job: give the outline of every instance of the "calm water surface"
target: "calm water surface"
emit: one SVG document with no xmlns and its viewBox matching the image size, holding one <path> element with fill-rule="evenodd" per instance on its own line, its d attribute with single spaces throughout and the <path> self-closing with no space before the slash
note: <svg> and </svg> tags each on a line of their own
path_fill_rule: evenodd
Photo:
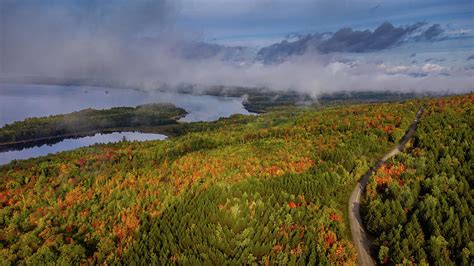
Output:
<svg viewBox="0 0 474 266">
<path fill-rule="evenodd" d="M 13 160 L 17 160 L 37 157 L 55 153 L 68 150 L 76 149 L 76 148 L 88 146 L 99 143 L 112 143 L 121 141 L 125 139 L 130 141 L 165 140 L 167 136 L 160 134 L 152 134 L 136 132 L 112 132 L 114 133 L 103 134 L 99 133 L 92 136 L 85 137 L 74 139 L 66 139 L 52 145 L 42 145 L 38 147 L 26 148 L 26 149 L 10 151 L 0 153 L 0 165 L 8 163 Z"/>
<path fill-rule="evenodd" d="M 99 109 L 107 109 L 112 107 L 129 106 L 134 107 L 138 105 L 150 103 L 165 102 L 172 103 L 179 107 L 184 108 L 189 114 L 183 120 L 188 122 L 195 121 L 211 121 L 216 120 L 221 117 L 227 117 L 233 114 L 250 114 L 245 110 L 240 98 L 210 96 L 206 95 L 199 95 L 183 94 L 163 92 L 147 92 L 129 89 L 106 88 L 78 86 L 32 85 L 0 84 L 0 126 L 30 117 L 46 116 L 56 114 L 68 113 L 88 108 Z"/>
<path fill-rule="evenodd" d="M 242 100 L 238 98 L 183 94 L 151 91 L 147 92 L 129 89 L 125 89 L 79 86 L 33 85 L 15 84 L 0 84 L 0 128 L 6 124 L 32 117 L 36 117 L 73 112 L 88 108 L 99 109 L 107 109 L 112 107 L 129 106 L 134 107 L 141 104 L 165 102 L 174 104 L 178 107 L 184 108 L 189 114 L 181 119 L 186 122 L 203 121 L 214 121 L 221 117 L 227 117 L 233 114 L 249 114 L 242 104 Z M 125 136 L 127 140 L 135 140 L 140 141 L 162 139 L 167 136 L 156 134 L 146 134 L 135 132 L 119 132 L 110 134 L 98 134 L 94 136 L 75 139 L 67 139 L 53 145 L 47 145 L 15 151 L 11 151 L 0 153 L 0 164 L 4 164 L 16 159 L 24 159 L 42 156 L 49 154 L 91 145 L 98 143 L 104 143 L 120 141 Z"/>
</svg>

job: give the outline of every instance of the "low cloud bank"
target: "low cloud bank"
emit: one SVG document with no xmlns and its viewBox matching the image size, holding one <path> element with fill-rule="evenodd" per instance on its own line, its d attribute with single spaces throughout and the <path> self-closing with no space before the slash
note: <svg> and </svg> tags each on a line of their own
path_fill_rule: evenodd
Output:
<svg viewBox="0 0 474 266">
<path fill-rule="evenodd" d="M 165 0 L 107 1 L 72 1 L 48 0 L 42 1 L 26 0 L 22 1 L 2 0 L 1 18 L 0 72 L 15 75 L 26 75 L 113 80 L 124 84 L 150 89 L 165 87 L 171 89 L 184 84 L 196 84 L 202 87 L 218 85 L 227 86 L 264 87 L 271 89 L 300 91 L 315 96 L 325 93 L 344 91 L 382 90 L 408 92 L 447 92 L 452 93 L 472 91 L 474 82 L 472 69 L 446 67 L 430 62 L 418 67 L 410 65 L 391 65 L 386 62 L 376 62 L 357 60 L 347 60 L 331 52 L 361 51 L 383 49 L 391 46 L 408 33 L 420 28 L 418 24 L 406 27 L 396 27 L 386 23 L 373 31 L 355 31 L 345 28 L 327 38 L 322 35 L 317 49 L 305 49 L 300 52 L 287 54 L 281 63 L 268 65 L 243 57 L 236 61 L 228 59 L 248 50 L 244 48 L 230 48 L 202 43 L 198 35 L 177 29 L 173 22 L 180 9 L 174 2 Z M 438 26 L 425 31 L 424 39 L 432 39 L 441 32 Z"/>
<path fill-rule="evenodd" d="M 394 66 L 376 63 L 352 61 L 348 62 L 342 62 L 316 54 L 311 55 L 306 54 L 301 56 L 291 58 L 280 64 L 274 65 L 253 64 L 242 67 L 222 64 L 221 62 L 203 62 L 199 64 L 187 64 L 178 74 L 183 76 L 176 76 L 168 82 L 176 83 L 185 78 L 196 84 L 213 85 L 234 85 L 256 87 L 265 87 L 280 90 L 293 90 L 303 92 L 315 97 L 321 94 L 343 91 L 381 91 L 431 93 L 459 93 L 472 91 L 474 82 L 474 70 L 468 71 L 461 69 L 450 69 L 434 64 L 426 64 L 420 67 L 398 65 Z"/>
</svg>

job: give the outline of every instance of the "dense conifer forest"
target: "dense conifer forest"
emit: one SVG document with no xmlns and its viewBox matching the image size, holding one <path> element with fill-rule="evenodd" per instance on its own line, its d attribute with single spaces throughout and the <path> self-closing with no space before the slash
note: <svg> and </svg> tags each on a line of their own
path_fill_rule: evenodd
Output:
<svg viewBox="0 0 474 266">
<path fill-rule="evenodd" d="M 0 128 L 0 143 L 18 142 L 37 139 L 62 136 L 87 134 L 99 132 L 105 130 L 117 129 L 118 128 L 123 130 L 137 128 L 135 127 L 158 126 L 176 124 L 178 119 L 187 113 L 184 109 L 178 108 L 171 104 L 148 104 L 135 107 L 117 107 L 103 110 L 87 109 L 63 115 L 53 115 L 48 117 L 30 118 L 10 124 L 8 124 Z"/>
<path fill-rule="evenodd" d="M 474 153 L 473 142 L 474 114 L 473 95 L 429 100 L 413 140 L 405 153 L 400 154 L 388 162 L 372 177 L 367 189 L 365 221 L 369 230 L 376 238 L 379 264 L 414 264 L 428 263 L 436 265 L 471 265 L 474 253 L 474 220 L 472 214 L 474 203 L 472 187 L 474 180 L 473 164 L 472 159 Z"/>
<path fill-rule="evenodd" d="M 377 235 L 380 263 L 399 263 L 407 259 L 413 261 L 467 263 L 472 259 L 472 203 L 471 194 L 472 174 L 471 155 L 473 94 L 456 97 L 429 100 L 414 100 L 397 103 L 363 104 L 323 108 L 315 107 L 278 107 L 258 116 L 235 115 L 215 122 L 187 124 L 175 132 L 179 135 L 164 141 L 126 142 L 110 145 L 97 145 L 39 158 L 13 162 L 0 168 L 0 260 L 16 264 L 43 264 L 47 262 L 82 264 L 205 264 L 355 264 L 357 256 L 348 228 L 347 200 L 358 179 L 403 137 L 421 104 L 428 106 L 415 138 L 406 154 L 398 156 L 381 170 L 397 176 L 376 175 L 368 187 L 366 219 L 370 231 Z"/>
</svg>

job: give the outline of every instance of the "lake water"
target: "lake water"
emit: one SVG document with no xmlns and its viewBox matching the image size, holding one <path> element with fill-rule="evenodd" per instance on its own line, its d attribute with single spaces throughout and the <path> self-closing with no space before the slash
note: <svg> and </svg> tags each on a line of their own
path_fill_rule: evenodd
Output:
<svg viewBox="0 0 474 266">
<path fill-rule="evenodd" d="M 34 85 L 0 84 L 0 126 L 30 117 L 36 117 L 73 112 L 88 108 L 99 109 L 107 109 L 112 107 L 129 106 L 133 107 L 147 103 L 168 102 L 185 109 L 189 114 L 180 120 L 187 122 L 200 121 L 212 121 L 222 117 L 227 117 L 233 114 L 250 114 L 244 109 L 241 98 L 221 97 L 161 92 L 152 91 L 148 92 L 129 89 L 106 88 L 81 86 Z M 5 164 L 15 159 L 24 159 L 42 156 L 52 153 L 74 149 L 99 143 L 119 142 L 125 136 L 127 140 L 133 140 L 142 141 L 163 139 L 167 137 L 160 134 L 147 134 L 136 132 L 116 132 L 111 134 L 97 134 L 93 136 L 74 139 L 66 139 L 52 145 L 46 145 L 14 151 L 0 152 L 0 164 Z"/>
<path fill-rule="evenodd" d="M 52 153 L 56 153 L 62 151 L 70 150 L 99 143 L 112 143 L 121 141 L 125 139 L 130 141 L 165 140 L 167 136 L 160 134 L 152 134 L 136 132 L 112 132 L 114 133 L 103 134 L 99 133 L 92 136 L 83 137 L 74 139 L 65 139 L 52 145 L 42 145 L 38 147 L 26 148 L 26 149 L 10 151 L 0 153 L 0 165 L 8 163 L 14 160 L 32 158 L 42 156 Z"/>
<path fill-rule="evenodd" d="M 249 114 L 242 104 L 242 100 L 239 98 L 184 94 L 162 92 L 152 91 L 148 92 L 129 89 L 105 88 L 96 87 L 76 86 L 34 85 L 0 84 L 0 126 L 30 117 L 46 116 L 56 114 L 68 113 L 88 108 L 99 109 L 107 109 L 112 107 L 129 106 L 134 107 L 142 104 L 163 102 L 172 103 L 179 107 L 184 108 L 189 114 L 182 120 L 187 122 L 198 121 L 211 121 L 216 120 L 221 117 L 227 117 L 233 114 Z"/>
</svg>

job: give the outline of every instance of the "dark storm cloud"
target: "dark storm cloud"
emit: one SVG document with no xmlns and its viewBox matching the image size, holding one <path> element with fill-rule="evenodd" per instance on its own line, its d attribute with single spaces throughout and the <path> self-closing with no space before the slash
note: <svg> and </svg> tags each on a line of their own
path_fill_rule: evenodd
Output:
<svg viewBox="0 0 474 266">
<path fill-rule="evenodd" d="M 434 63 L 440 63 L 446 61 L 446 59 L 444 58 L 428 58 L 427 60 L 426 58 L 424 62 L 427 63 L 429 62 Z"/>
<path fill-rule="evenodd" d="M 436 64 L 426 64 L 421 67 L 398 65 L 383 65 L 383 62 L 337 59 L 332 52 L 361 52 L 385 49 L 401 42 L 408 33 L 418 28 L 420 24 L 398 27 L 385 23 L 373 31 L 360 31 L 347 28 L 334 33 L 311 34 L 292 42 L 282 42 L 266 49 L 268 58 L 282 60 L 280 64 L 263 65 L 252 57 L 237 63 L 227 60 L 247 52 L 243 47 L 226 48 L 218 45 L 205 43 L 199 34 L 191 33 L 173 23 L 180 8 L 176 1 L 154 0 L 65 1 L 61 0 L 26 0 L 22 1 L 0 0 L 1 22 L 1 38 L 0 71 L 13 75 L 28 75 L 64 78 L 80 78 L 112 82 L 118 86 L 129 86 L 151 89 L 163 88 L 174 89 L 184 84 L 195 84 L 203 88 L 207 86 L 231 86 L 264 87 L 280 90 L 296 90 L 316 96 L 322 93 L 359 90 L 434 91 L 451 88 L 462 91 L 472 89 L 472 70 L 452 70 Z M 411 77 L 408 73 L 427 73 L 422 77 Z M 442 71 L 451 73 L 450 77 L 437 75 Z M 279 9 L 282 14 L 286 9 Z"/>
<path fill-rule="evenodd" d="M 382 50 L 398 45 L 402 40 L 402 38 L 420 28 L 425 23 L 417 23 L 406 26 L 394 27 L 390 22 L 385 22 L 378 27 L 373 31 L 367 30 L 361 31 L 350 28 L 344 28 L 339 30 L 332 35 L 328 33 L 318 34 L 310 34 L 301 38 L 297 41 L 291 42 L 286 41 L 263 48 L 259 51 L 259 58 L 266 63 L 271 63 L 278 62 L 282 59 L 288 56 L 299 55 L 303 54 L 308 50 L 316 50 L 321 53 L 342 52 L 354 52 L 358 53 Z"/>
<path fill-rule="evenodd" d="M 422 26 L 424 23 L 418 23 L 404 27 L 394 27 L 390 22 L 385 22 L 372 32 L 368 30 L 362 31 L 355 31 L 350 28 L 345 28 L 338 31 L 329 39 L 321 43 L 318 47 L 319 51 L 323 53 L 336 52 L 362 52 L 382 50 L 390 47 L 399 43 L 402 37 L 412 32 Z"/>
<path fill-rule="evenodd" d="M 433 40 L 444 32 L 444 31 L 439 24 L 434 24 L 421 34 L 415 37 L 416 40 L 419 41 L 431 41 Z"/>
</svg>

